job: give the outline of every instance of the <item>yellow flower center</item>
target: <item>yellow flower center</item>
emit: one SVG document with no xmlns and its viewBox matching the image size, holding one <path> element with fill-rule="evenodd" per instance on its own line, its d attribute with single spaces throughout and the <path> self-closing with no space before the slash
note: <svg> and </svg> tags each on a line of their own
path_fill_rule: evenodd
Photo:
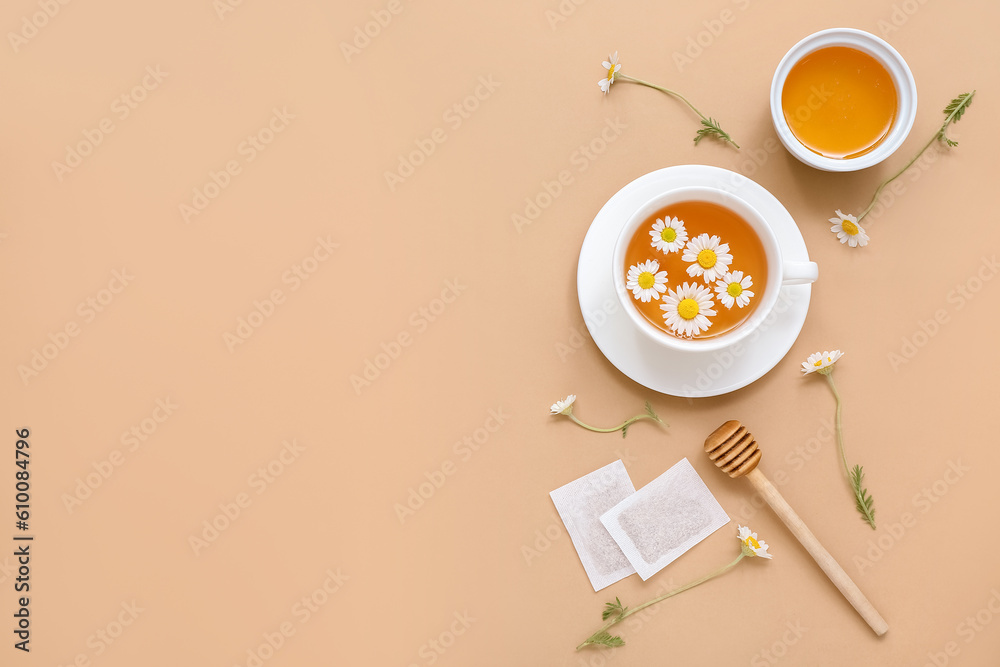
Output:
<svg viewBox="0 0 1000 667">
<path fill-rule="evenodd" d="M 637 280 L 638 284 L 641 289 L 648 289 L 652 287 L 655 283 L 655 279 L 654 275 L 650 272 L 641 272 Z"/>
<path fill-rule="evenodd" d="M 819 367 L 822 365 L 823 361 L 824 360 L 820 359 L 816 361 L 815 360 L 814 365 L 815 367 Z"/>
<path fill-rule="evenodd" d="M 713 250 L 707 248 L 700 251 L 697 256 L 697 261 L 700 266 L 705 269 L 711 268 L 716 264 L 717 256 Z"/>
<path fill-rule="evenodd" d="M 615 71 L 615 66 L 613 63 L 610 69 L 609 67 L 607 79 L 610 81 L 613 81 L 613 79 Z"/>
<path fill-rule="evenodd" d="M 859 233 L 859 229 L 857 225 L 849 220 L 844 219 L 842 222 L 842 228 L 844 232 L 851 236 L 857 235 Z"/>
<path fill-rule="evenodd" d="M 743 291 L 742 285 L 738 282 L 733 282 L 728 285 L 726 290 L 729 295 L 735 298 L 741 295 Z"/>
<path fill-rule="evenodd" d="M 751 535 L 746 539 L 746 543 L 750 546 L 756 549 L 760 548 L 759 542 Z"/>
<path fill-rule="evenodd" d="M 677 308 L 677 311 L 680 316 L 686 320 L 690 320 L 694 318 L 698 315 L 700 309 L 698 303 L 693 299 L 687 298 L 680 301 Z"/>
<path fill-rule="evenodd" d="M 664 242 L 671 243 L 675 241 L 677 237 L 677 233 L 675 229 L 669 227 L 665 227 L 661 233 L 661 238 Z"/>
</svg>

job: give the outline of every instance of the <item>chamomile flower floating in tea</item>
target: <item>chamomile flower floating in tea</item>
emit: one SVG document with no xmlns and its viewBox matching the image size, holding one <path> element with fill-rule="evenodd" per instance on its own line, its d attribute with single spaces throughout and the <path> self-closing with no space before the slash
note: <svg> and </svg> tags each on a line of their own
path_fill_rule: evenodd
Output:
<svg viewBox="0 0 1000 667">
<path fill-rule="evenodd" d="M 848 466 L 843 441 L 843 433 L 841 416 L 842 408 L 842 401 L 833 379 L 833 373 L 835 365 L 844 354 L 839 350 L 817 352 L 809 356 L 806 361 L 802 362 L 802 371 L 804 375 L 819 374 L 825 376 L 836 401 L 835 424 L 838 447 L 842 460 L 844 471 L 855 497 L 857 510 L 874 531 L 876 527 L 874 516 L 873 499 L 863 486 L 864 474 L 863 468 L 856 464 L 853 469 Z"/>
<path fill-rule="evenodd" d="M 557 401 L 550 406 L 550 414 L 556 416 L 565 416 L 578 425 L 590 431 L 601 433 L 622 432 L 622 438 L 626 437 L 627 429 L 635 422 L 643 419 L 647 419 L 668 426 L 657 415 L 648 401 L 645 402 L 645 413 L 629 418 L 620 425 L 610 428 L 599 428 L 593 427 L 579 420 L 573 413 L 573 407 L 577 398 L 575 394 L 571 394 L 565 399 Z"/>
<path fill-rule="evenodd" d="M 751 298 L 755 296 L 754 292 L 748 289 L 753 285 L 751 276 L 745 274 L 741 271 L 734 271 L 725 274 L 722 279 L 716 282 L 715 289 L 720 301 L 725 307 L 730 309 L 735 305 L 742 308 L 748 305 Z"/>
<path fill-rule="evenodd" d="M 687 273 L 692 277 L 702 277 L 706 283 L 711 283 L 721 278 L 727 271 L 734 258 L 729 252 L 731 247 L 725 243 L 721 243 L 720 237 L 714 235 L 710 236 L 706 233 L 702 233 L 687 243 L 681 259 L 686 262 L 693 262 L 687 269 Z"/>
<path fill-rule="evenodd" d="M 764 541 L 757 539 L 757 534 L 744 526 L 738 526 L 738 535 L 741 545 L 740 553 L 735 560 L 708 574 L 685 585 L 670 591 L 633 608 L 625 607 L 618 598 L 613 602 L 606 603 L 601 617 L 606 623 L 582 643 L 575 648 L 579 650 L 589 645 L 612 647 L 622 647 L 626 642 L 619 636 L 608 633 L 609 628 L 623 621 L 627 618 L 651 606 L 704 583 L 729 571 L 746 558 L 760 557 L 769 560 L 773 557 L 767 552 L 768 546 Z"/>
<path fill-rule="evenodd" d="M 616 50 L 607 60 L 602 62 L 602 66 L 606 71 L 606 75 L 597 82 L 601 91 L 607 94 L 616 78 L 652 88 L 680 100 L 699 116 L 702 127 L 696 133 L 694 140 L 696 146 L 704 137 L 713 137 L 729 143 L 739 150 L 739 145 L 723 130 L 715 119 L 704 115 L 689 101 L 678 92 L 635 78 L 620 73 L 621 65 L 618 61 L 618 54 Z"/>
<path fill-rule="evenodd" d="M 657 219 L 649 233 L 652 238 L 652 247 L 664 253 L 678 252 L 683 249 L 688 240 L 688 234 L 685 227 L 684 222 L 675 217 L 668 217 L 664 219 Z"/>
<path fill-rule="evenodd" d="M 869 238 L 863 227 L 859 224 L 857 218 L 850 214 L 844 214 L 838 209 L 834 218 L 830 218 L 829 222 L 834 223 L 831 227 L 831 231 L 836 234 L 842 244 L 847 244 L 851 247 L 862 247 L 868 244 Z"/>
<path fill-rule="evenodd" d="M 682 336 L 691 337 L 707 330 L 712 324 L 709 317 L 715 316 L 714 303 L 709 289 L 694 283 L 685 283 L 676 290 L 669 289 L 667 295 L 663 297 L 664 303 L 659 307 L 664 311 L 663 318 L 673 332 Z"/>
<path fill-rule="evenodd" d="M 632 292 L 635 298 L 644 302 L 648 302 L 652 299 L 659 300 L 661 294 L 666 291 L 667 271 L 659 271 L 659 264 L 657 260 L 648 260 L 637 265 L 631 266 L 627 274 L 626 288 Z"/>
<path fill-rule="evenodd" d="M 618 53 L 617 51 L 609 57 L 609 60 L 602 62 L 602 66 L 607 70 L 607 76 L 599 81 L 599 85 L 602 91 L 606 94 L 609 92 L 611 86 L 614 82 L 614 78 L 615 76 L 621 68 L 621 64 L 618 63 Z"/>
</svg>

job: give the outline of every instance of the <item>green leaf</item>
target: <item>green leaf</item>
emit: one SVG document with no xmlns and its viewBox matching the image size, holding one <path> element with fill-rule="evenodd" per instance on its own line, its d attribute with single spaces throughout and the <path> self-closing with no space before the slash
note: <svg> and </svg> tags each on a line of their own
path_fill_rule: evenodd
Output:
<svg viewBox="0 0 1000 667">
<path fill-rule="evenodd" d="M 654 420 L 662 424 L 662 420 L 658 416 L 652 407 L 649 401 L 645 401 L 645 406 L 646 414 L 650 416 Z"/>
<path fill-rule="evenodd" d="M 697 145 L 703 138 L 714 136 L 721 136 L 721 129 L 714 124 L 714 119 L 709 121 L 705 120 L 700 121 L 703 127 L 697 131 L 693 142 Z"/>
<path fill-rule="evenodd" d="M 627 431 L 629 427 L 629 424 L 626 424 L 622 426 L 621 431 L 623 439 L 626 437 Z"/>
<path fill-rule="evenodd" d="M 724 130 L 722 130 L 717 120 L 713 118 L 703 119 L 701 121 L 702 128 L 697 131 L 693 142 L 697 145 L 702 139 L 708 137 L 713 137 L 731 144 L 737 148 L 739 147 Z"/>
<path fill-rule="evenodd" d="M 851 472 L 851 483 L 855 494 L 857 511 L 861 514 L 863 518 L 874 530 L 876 526 L 874 517 L 875 513 L 873 506 L 873 499 L 867 490 L 863 488 L 864 474 L 863 468 L 856 464 Z"/>
<path fill-rule="evenodd" d="M 616 597 L 615 603 L 607 602 L 602 614 L 602 620 L 607 620 L 613 616 L 618 617 L 624 614 L 628 607 L 623 607 L 618 597 Z"/>
<path fill-rule="evenodd" d="M 602 645 L 610 647 L 619 647 L 624 645 L 626 643 L 618 636 L 612 636 L 606 631 L 600 631 L 588 639 L 584 644 L 593 644 Z"/>
<path fill-rule="evenodd" d="M 953 99 L 943 111 L 946 117 L 946 119 L 939 131 L 938 138 L 950 147 L 958 146 L 958 142 L 949 138 L 946 133 L 948 128 L 951 124 L 959 121 L 971 104 L 976 91 L 974 90 L 970 93 L 964 93 Z"/>
<path fill-rule="evenodd" d="M 944 115 L 948 116 L 951 122 L 956 122 L 960 120 L 962 116 L 971 104 L 975 91 L 971 93 L 964 93 L 953 99 L 943 111 Z"/>
</svg>

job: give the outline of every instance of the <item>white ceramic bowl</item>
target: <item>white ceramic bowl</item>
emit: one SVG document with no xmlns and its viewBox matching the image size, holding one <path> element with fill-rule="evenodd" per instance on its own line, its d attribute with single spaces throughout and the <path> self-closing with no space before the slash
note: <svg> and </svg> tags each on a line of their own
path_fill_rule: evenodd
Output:
<svg viewBox="0 0 1000 667">
<path fill-rule="evenodd" d="M 704 186 L 691 186 L 670 189 L 648 200 L 634 212 L 621 229 L 612 252 L 612 273 L 615 291 L 621 306 L 635 327 L 659 345 L 681 352 L 704 352 L 718 350 L 736 344 L 752 334 L 774 309 L 782 285 L 813 283 L 818 278 L 818 266 L 811 261 L 784 261 L 776 235 L 767 221 L 757 210 L 741 197 L 720 188 Z M 661 330 L 648 321 L 633 303 L 634 296 L 626 287 L 625 257 L 628 245 L 641 225 L 651 216 L 664 207 L 681 201 L 705 201 L 725 207 L 742 217 L 753 229 L 762 243 L 768 268 L 768 279 L 763 291 L 756 285 L 758 303 L 752 316 L 737 328 L 725 334 L 708 338 L 687 340 L 676 337 Z M 668 277 L 670 288 L 684 282 L 700 282 L 684 275 Z"/>
<path fill-rule="evenodd" d="M 804 163 L 821 170 L 835 172 L 846 172 L 859 170 L 878 164 L 896 151 L 906 138 L 912 127 L 916 113 L 917 103 L 917 94 L 915 82 L 911 72 L 901 55 L 888 43 L 876 36 L 860 30 L 848 28 L 834 28 L 821 31 L 808 36 L 791 48 L 779 63 L 772 80 L 770 98 L 772 119 L 779 138 L 789 152 Z M 792 67 L 809 54 L 819 49 L 833 46 L 851 47 L 872 56 L 884 66 L 892 78 L 897 91 L 897 116 L 887 137 L 870 152 L 854 158 L 838 159 L 822 156 L 806 148 L 794 135 L 785 119 L 782 107 L 782 93 L 785 81 Z"/>
</svg>

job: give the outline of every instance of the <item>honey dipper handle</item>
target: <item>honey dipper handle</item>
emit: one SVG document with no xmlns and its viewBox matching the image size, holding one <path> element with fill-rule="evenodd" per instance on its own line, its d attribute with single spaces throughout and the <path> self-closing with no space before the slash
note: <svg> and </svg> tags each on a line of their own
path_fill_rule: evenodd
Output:
<svg viewBox="0 0 1000 667">
<path fill-rule="evenodd" d="M 845 571 L 822 545 L 773 485 L 759 469 L 754 469 L 745 476 L 841 592 L 877 635 L 882 637 L 887 631 L 889 626 Z"/>
</svg>

